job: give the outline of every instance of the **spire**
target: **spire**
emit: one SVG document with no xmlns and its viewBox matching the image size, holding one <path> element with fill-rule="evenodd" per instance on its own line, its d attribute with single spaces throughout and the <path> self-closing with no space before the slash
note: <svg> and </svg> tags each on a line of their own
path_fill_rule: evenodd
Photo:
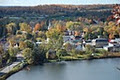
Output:
<svg viewBox="0 0 120 80">
<path fill-rule="evenodd" d="M 51 23 L 49 19 L 48 30 L 49 30 L 51 26 Z"/>
</svg>

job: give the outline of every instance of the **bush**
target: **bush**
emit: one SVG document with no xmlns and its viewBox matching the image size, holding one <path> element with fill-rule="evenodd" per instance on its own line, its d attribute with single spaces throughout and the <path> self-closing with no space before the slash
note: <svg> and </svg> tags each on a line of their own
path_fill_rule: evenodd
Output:
<svg viewBox="0 0 120 80">
<path fill-rule="evenodd" d="M 107 51 L 103 49 L 99 49 L 98 52 L 102 54 L 108 53 L 107 52 Z"/>
<path fill-rule="evenodd" d="M 86 47 L 85 45 L 86 51 L 85 50 L 86 54 L 91 54 L 95 52 L 95 48 L 94 47 L 90 45 L 86 45 Z"/>
<path fill-rule="evenodd" d="M 64 49 L 59 49 L 57 52 L 57 56 L 67 56 L 68 55 L 66 50 Z"/>
</svg>

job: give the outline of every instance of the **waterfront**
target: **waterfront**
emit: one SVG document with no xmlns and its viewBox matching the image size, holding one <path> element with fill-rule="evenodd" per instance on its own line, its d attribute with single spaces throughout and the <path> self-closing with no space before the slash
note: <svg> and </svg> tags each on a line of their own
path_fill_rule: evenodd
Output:
<svg viewBox="0 0 120 80">
<path fill-rule="evenodd" d="M 38 66 L 33 66 L 29 67 L 32 69 L 30 71 L 24 70 L 21 71 L 13 75 L 6 80 L 120 80 L 120 71 L 115 68 L 120 66 L 120 58 L 115 58 L 113 59 L 106 59 L 90 60 L 74 61 L 63 62 L 49 63 L 45 63 L 44 65 Z"/>
</svg>

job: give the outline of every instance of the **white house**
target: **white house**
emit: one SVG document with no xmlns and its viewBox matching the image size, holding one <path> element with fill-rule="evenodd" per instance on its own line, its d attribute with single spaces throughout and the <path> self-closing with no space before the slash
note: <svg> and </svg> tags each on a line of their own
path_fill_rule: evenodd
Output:
<svg viewBox="0 0 120 80">
<path fill-rule="evenodd" d="M 107 45 L 109 46 L 105 46 L 102 48 L 108 51 L 115 52 L 120 52 L 120 45 L 117 41 L 116 43 L 116 40 L 110 40 L 109 44 Z"/>
<path fill-rule="evenodd" d="M 74 36 L 72 35 L 70 36 L 63 36 L 63 42 L 72 41 L 74 38 Z"/>
<path fill-rule="evenodd" d="M 81 43 L 77 42 L 77 43 L 72 41 L 68 41 L 66 42 L 62 45 L 67 45 L 65 44 L 69 43 L 73 46 L 75 46 L 73 47 L 77 50 L 84 50 L 85 49 L 83 45 Z"/>
<path fill-rule="evenodd" d="M 42 42 L 36 42 L 37 45 L 44 43 Z"/>
<path fill-rule="evenodd" d="M 103 48 L 103 47 L 108 45 L 108 40 L 104 38 L 96 38 L 98 39 L 93 39 L 92 41 L 92 45 L 98 48 Z"/>
<path fill-rule="evenodd" d="M 85 50 L 85 48 L 81 43 L 77 43 L 76 46 L 75 50 L 76 49 L 77 50 L 81 50 L 81 51 Z"/>
<path fill-rule="evenodd" d="M 82 42 L 84 43 L 82 44 L 88 45 L 92 45 L 92 40 L 87 40 Z"/>
</svg>

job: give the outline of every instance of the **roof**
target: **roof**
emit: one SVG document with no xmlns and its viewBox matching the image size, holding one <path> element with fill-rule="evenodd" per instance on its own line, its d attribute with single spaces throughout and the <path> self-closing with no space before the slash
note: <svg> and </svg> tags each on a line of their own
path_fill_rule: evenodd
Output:
<svg viewBox="0 0 120 80">
<path fill-rule="evenodd" d="M 95 39 L 91 40 L 93 41 L 108 41 L 108 39 L 104 38 L 97 38 Z"/>
<path fill-rule="evenodd" d="M 75 36 L 75 38 L 81 38 L 81 36 Z"/>
</svg>

